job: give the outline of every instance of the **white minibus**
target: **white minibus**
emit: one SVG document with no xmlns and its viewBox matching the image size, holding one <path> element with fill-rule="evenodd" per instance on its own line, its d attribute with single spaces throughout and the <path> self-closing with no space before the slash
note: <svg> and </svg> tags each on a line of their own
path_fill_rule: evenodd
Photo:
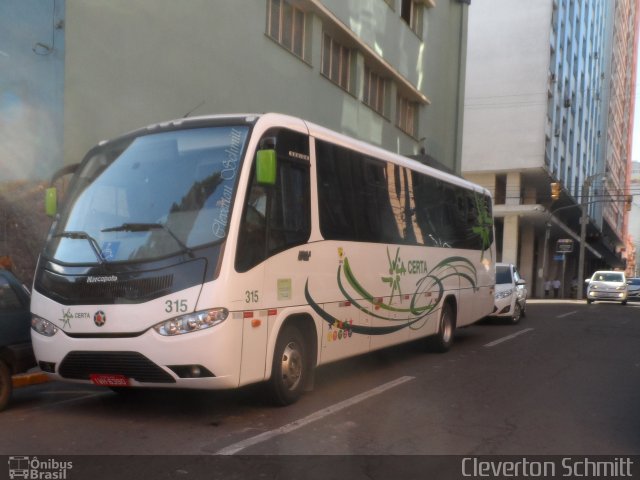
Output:
<svg viewBox="0 0 640 480">
<path fill-rule="evenodd" d="M 31 303 L 33 347 L 41 369 L 59 380 L 89 382 L 119 390 L 132 387 L 162 387 L 224 389 L 265 381 L 276 403 L 291 404 L 312 384 L 315 366 L 424 337 L 434 350 L 445 351 L 451 346 L 455 328 L 472 324 L 493 311 L 495 281 L 492 206 L 489 191 L 462 179 L 294 117 L 271 113 L 259 115 L 223 115 L 188 118 L 153 125 L 100 144 L 90 151 L 75 170 L 58 209 L 56 188 L 47 190 L 47 209 L 55 218 L 37 266 Z"/>
</svg>

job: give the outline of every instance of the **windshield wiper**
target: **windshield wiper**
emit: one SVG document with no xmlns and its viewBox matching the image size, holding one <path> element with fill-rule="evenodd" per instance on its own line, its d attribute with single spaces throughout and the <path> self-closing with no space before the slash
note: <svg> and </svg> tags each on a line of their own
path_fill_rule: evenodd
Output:
<svg viewBox="0 0 640 480">
<path fill-rule="evenodd" d="M 101 266 L 106 262 L 103 255 L 98 243 L 92 236 L 85 232 L 81 231 L 65 231 L 53 235 L 54 238 L 61 237 L 63 238 L 87 240 L 89 243 Z"/>
<path fill-rule="evenodd" d="M 122 225 L 103 229 L 100 232 L 147 232 L 153 230 L 164 230 L 172 237 L 181 248 L 183 252 L 187 253 L 191 258 L 195 258 L 193 251 L 181 240 L 177 236 L 170 228 L 163 224 L 159 223 L 123 223 Z"/>
</svg>

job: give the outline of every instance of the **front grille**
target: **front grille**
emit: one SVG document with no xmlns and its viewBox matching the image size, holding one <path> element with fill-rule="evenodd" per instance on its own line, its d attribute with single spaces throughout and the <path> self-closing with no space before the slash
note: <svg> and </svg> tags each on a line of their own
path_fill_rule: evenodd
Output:
<svg viewBox="0 0 640 480">
<path fill-rule="evenodd" d="M 62 377 L 70 379 L 89 380 L 91 374 L 111 374 L 124 376 L 142 383 L 175 383 L 175 379 L 168 373 L 139 352 L 104 352 L 82 351 L 72 351 L 64 358 L 59 367 L 59 373 Z"/>
<path fill-rule="evenodd" d="M 99 298 L 109 300 L 124 299 L 134 301 L 141 300 L 147 298 L 154 298 L 170 291 L 173 283 L 173 275 L 158 276 L 160 277 L 128 280 L 120 281 L 116 283 L 97 284 L 93 283 L 81 283 L 73 293 L 83 298 Z"/>
<path fill-rule="evenodd" d="M 139 302 L 159 297 L 170 293 L 173 285 L 173 274 L 143 278 L 123 279 L 116 282 L 98 283 L 88 283 L 85 277 L 66 277 L 44 270 L 35 283 L 38 290 L 47 293 L 63 303 L 69 304 L 78 299 L 82 299 L 83 303 L 89 304 L 110 303 L 127 301 L 132 302 Z"/>
</svg>

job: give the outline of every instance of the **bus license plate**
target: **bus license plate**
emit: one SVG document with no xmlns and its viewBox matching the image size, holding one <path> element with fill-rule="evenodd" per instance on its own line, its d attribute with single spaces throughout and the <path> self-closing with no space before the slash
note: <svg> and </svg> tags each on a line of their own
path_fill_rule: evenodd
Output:
<svg viewBox="0 0 640 480">
<path fill-rule="evenodd" d="M 123 375 L 113 374 L 91 374 L 90 379 L 92 383 L 99 386 L 114 387 L 125 387 L 130 386 L 129 379 Z"/>
</svg>

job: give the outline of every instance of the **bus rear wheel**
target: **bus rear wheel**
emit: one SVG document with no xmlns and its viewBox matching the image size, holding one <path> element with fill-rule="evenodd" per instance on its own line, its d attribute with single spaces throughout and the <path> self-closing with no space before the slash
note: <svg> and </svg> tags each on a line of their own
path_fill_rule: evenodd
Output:
<svg viewBox="0 0 640 480">
<path fill-rule="evenodd" d="M 436 334 L 427 338 L 427 346 L 429 350 L 439 353 L 445 353 L 450 349 L 453 343 L 455 326 L 455 315 L 453 307 L 449 303 L 445 303 L 442 307 L 438 330 Z"/>
<path fill-rule="evenodd" d="M 307 354 L 307 350 L 304 338 L 299 329 L 290 325 L 284 327 L 278 337 L 276 344 L 269 387 L 272 399 L 276 405 L 285 406 L 296 402 L 303 393 L 310 366 Z"/>
</svg>

